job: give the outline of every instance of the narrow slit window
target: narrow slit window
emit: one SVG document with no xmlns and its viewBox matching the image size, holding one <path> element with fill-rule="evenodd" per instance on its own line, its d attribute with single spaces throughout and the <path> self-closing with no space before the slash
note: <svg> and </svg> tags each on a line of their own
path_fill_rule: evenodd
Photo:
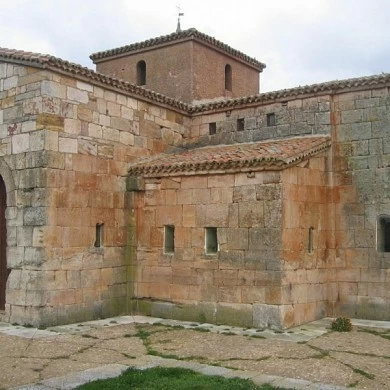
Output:
<svg viewBox="0 0 390 390">
<path fill-rule="evenodd" d="M 97 223 L 96 226 L 96 234 L 94 246 L 97 247 L 102 247 L 103 243 L 103 228 L 104 224 L 102 223 Z"/>
<path fill-rule="evenodd" d="M 237 131 L 244 131 L 244 118 L 240 118 L 238 119 L 237 120 Z"/>
<path fill-rule="evenodd" d="M 378 217 L 377 224 L 377 251 L 380 252 L 390 252 L 390 216 L 388 215 L 381 215 Z"/>
<path fill-rule="evenodd" d="M 276 124 L 276 120 L 275 113 L 269 113 L 269 115 L 268 113 L 266 117 L 267 119 L 267 125 L 268 127 L 273 126 L 277 125 Z"/>
<path fill-rule="evenodd" d="M 175 249 L 174 238 L 174 226 L 170 225 L 166 225 L 165 227 L 164 225 L 164 253 L 167 254 L 173 254 Z"/>
<path fill-rule="evenodd" d="M 137 69 L 136 67 L 137 75 L 137 85 L 144 86 L 142 85 L 146 85 L 146 65 L 145 61 L 142 60 L 137 63 Z"/>
<path fill-rule="evenodd" d="M 209 228 L 205 228 L 205 246 L 206 254 L 216 254 L 218 251 L 218 245 L 217 228 L 213 227 L 207 227 Z"/>
<path fill-rule="evenodd" d="M 232 91 L 232 69 L 231 65 L 227 64 L 226 66 L 225 64 L 225 90 L 230 91 Z"/>
<path fill-rule="evenodd" d="M 314 251 L 314 228 L 312 227 L 309 228 L 308 245 L 308 253 L 313 253 Z"/>
<path fill-rule="evenodd" d="M 215 135 L 216 133 L 216 122 L 211 122 L 213 123 L 209 123 L 209 135 Z"/>
</svg>

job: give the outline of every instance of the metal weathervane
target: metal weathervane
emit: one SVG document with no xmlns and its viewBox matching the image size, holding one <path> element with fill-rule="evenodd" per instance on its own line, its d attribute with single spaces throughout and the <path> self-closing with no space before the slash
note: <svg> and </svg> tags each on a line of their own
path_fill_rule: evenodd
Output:
<svg viewBox="0 0 390 390">
<path fill-rule="evenodd" d="M 177 7 L 178 11 L 178 15 L 177 26 L 176 33 L 177 33 L 181 32 L 180 17 L 185 15 L 181 12 L 181 8 L 179 4 Z"/>
</svg>

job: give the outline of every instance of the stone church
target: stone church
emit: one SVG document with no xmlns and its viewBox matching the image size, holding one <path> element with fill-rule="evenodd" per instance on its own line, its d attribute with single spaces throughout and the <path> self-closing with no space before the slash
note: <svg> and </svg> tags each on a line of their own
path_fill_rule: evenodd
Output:
<svg viewBox="0 0 390 390">
<path fill-rule="evenodd" d="M 259 94 L 260 74 L 266 65 L 193 28 L 141 42 L 91 55 L 96 71 L 47 55 L 0 48 L 0 321 L 45 326 L 89 320 L 123 314 L 142 314 L 185 320 L 258 327 L 287 328 L 327 316 L 343 316 L 390 321 L 390 74 L 343 80 Z"/>
</svg>

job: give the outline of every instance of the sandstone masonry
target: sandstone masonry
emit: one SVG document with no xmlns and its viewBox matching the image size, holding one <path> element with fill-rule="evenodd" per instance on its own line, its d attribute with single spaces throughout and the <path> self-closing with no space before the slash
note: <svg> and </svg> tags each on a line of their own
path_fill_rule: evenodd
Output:
<svg viewBox="0 0 390 390">
<path fill-rule="evenodd" d="M 181 34 L 169 36 L 169 45 L 162 48 L 149 43 L 131 51 L 135 62 L 126 62 L 119 49 L 115 61 L 101 54 L 100 74 L 53 57 L 0 49 L 0 174 L 5 186 L 6 207 L 2 229 L 6 230 L 6 255 L 1 257 L 0 287 L 5 295 L 4 310 L 0 311 L 0 320 L 25 324 L 49 325 L 87 320 L 125 313 L 142 313 L 156 316 L 248 326 L 286 328 L 326 316 L 343 316 L 390 320 L 390 251 L 389 171 L 390 157 L 389 74 L 335 82 L 227 100 L 225 92 L 226 60 L 264 68 L 241 53 L 193 32 L 196 42 L 188 41 L 197 57 L 210 56 L 204 77 L 215 70 L 223 100 L 212 101 L 200 82 L 192 89 L 183 81 L 179 96 L 168 97 L 120 79 L 116 70 L 103 68 L 112 60 L 117 64 L 128 63 L 129 78 L 135 77 L 136 65 L 147 48 L 157 60 L 168 48 L 174 52 L 183 45 Z M 249 92 L 256 82 L 239 67 L 233 67 L 233 74 L 247 82 Z M 169 85 L 165 75 L 153 74 L 154 82 Z M 174 99 L 189 93 L 187 103 Z M 173 60 L 172 71 L 180 65 Z"/>
</svg>

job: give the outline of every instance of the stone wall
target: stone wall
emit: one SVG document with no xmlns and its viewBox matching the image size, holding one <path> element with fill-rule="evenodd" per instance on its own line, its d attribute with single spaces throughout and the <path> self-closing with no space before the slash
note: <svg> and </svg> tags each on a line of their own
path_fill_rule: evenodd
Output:
<svg viewBox="0 0 390 390">
<path fill-rule="evenodd" d="M 317 97 L 308 97 L 304 99 L 297 99 L 281 102 L 262 104 L 252 107 L 233 109 L 226 108 L 224 112 L 199 114 L 193 117 L 190 136 L 187 142 L 189 146 L 215 144 L 228 144 L 238 142 L 255 142 L 268 139 L 308 135 L 331 134 L 331 102 L 329 96 L 321 96 Z M 216 135 L 209 135 L 209 125 L 212 121 L 216 123 Z M 275 114 L 275 125 L 269 125 L 266 118 L 271 114 Z M 239 130 L 238 120 L 243 120 L 243 130 Z"/>
<path fill-rule="evenodd" d="M 283 229 L 282 240 L 283 252 L 282 252 L 284 276 L 281 288 L 281 309 L 284 314 L 284 326 L 288 326 L 303 324 L 329 315 L 328 301 L 334 299 L 336 287 L 329 275 L 336 269 L 335 254 L 334 225 L 334 208 L 331 183 L 332 176 L 331 167 L 331 152 L 321 154 L 282 172 L 283 192 L 283 204 L 282 223 Z"/>
<path fill-rule="evenodd" d="M 254 307 L 257 303 L 275 302 L 281 299 L 274 292 L 279 291 L 282 277 L 281 252 L 282 231 L 279 213 L 282 200 L 279 174 L 258 172 L 249 176 L 245 173 L 220 175 L 177 177 L 145 180 L 145 192 L 139 192 L 134 203 L 136 207 L 138 255 L 136 265 L 134 310 L 158 316 L 249 326 L 259 326 Z M 205 250 L 205 227 L 216 227 L 220 251 L 214 254 L 207 254 Z M 174 226 L 174 253 L 164 254 L 164 228 L 167 224 Z"/>
<path fill-rule="evenodd" d="M 377 221 L 380 214 L 390 214 L 389 172 L 390 145 L 390 100 L 388 88 L 382 88 L 341 94 L 334 96 L 335 140 L 334 172 L 335 184 L 334 195 L 336 203 L 335 228 L 337 272 L 332 274 L 333 282 L 338 285 L 337 295 L 332 301 L 335 313 L 353 317 L 390 320 L 390 253 L 377 251 Z"/>
<path fill-rule="evenodd" d="M 186 131 L 185 118 L 180 114 L 116 93 L 105 88 L 47 71 L 6 64 L 0 64 L 0 85 L 1 101 L 0 121 L 1 139 L 1 172 L 9 192 L 7 214 L 8 247 L 7 251 L 8 265 L 11 270 L 7 286 L 7 307 L 3 317 L 9 321 L 44 325 L 78 321 L 128 312 L 128 272 L 131 262 L 131 255 L 126 256 L 128 223 L 125 199 L 125 179 L 129 163 L 137 158 L 158 153 L 179 146 Z M 101 225 L 101 247 L 96 247 L 97 225 Z"/>
</svg>

